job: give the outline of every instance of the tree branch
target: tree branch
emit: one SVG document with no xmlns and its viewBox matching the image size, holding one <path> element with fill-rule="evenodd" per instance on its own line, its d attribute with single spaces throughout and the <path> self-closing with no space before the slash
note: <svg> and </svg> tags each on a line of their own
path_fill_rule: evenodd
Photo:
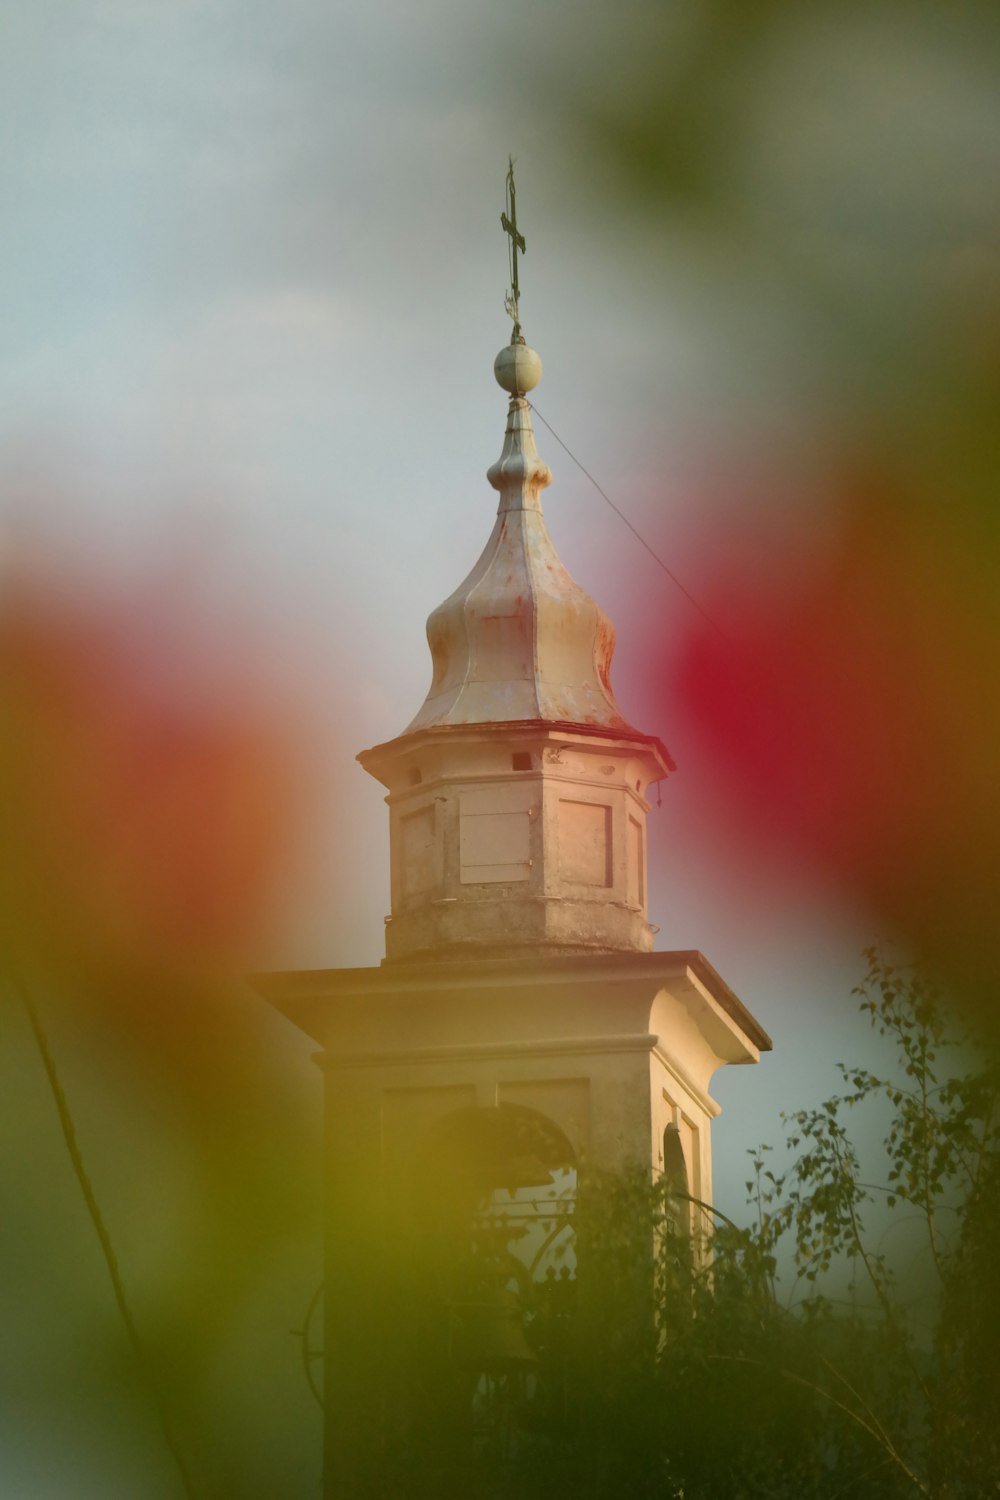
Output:
<svg viewBox="0 0 1000 1500">
<path fill-rule="evenodd" d="M 70 1110 L 37 1008 L 22 977 L 14 974 L 12 982 L 24 1005 L 43 1064 L 56 1107 L 64 1140 L 86 1209 L 97 1237 L 118 1309 L 137 1363 L 153 1401 L 165 1441 L 175 1461 L 185 1496 L 190 1500 L 196 1500 L 196 1491 L 168 1414 L 165 1401 L 153 1376 L 128 1300 L 111 1239 L 83 1160 Z"/>
</svg>

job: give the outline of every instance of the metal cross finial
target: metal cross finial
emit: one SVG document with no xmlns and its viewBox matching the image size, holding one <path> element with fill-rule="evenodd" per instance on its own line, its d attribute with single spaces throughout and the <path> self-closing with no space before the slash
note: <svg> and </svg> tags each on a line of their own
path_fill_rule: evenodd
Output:
<svg viewBox="0 0 1000 1500">
<path fill-rule="evenodd" d="M 505 307 L 514 324 L 511 342 L 523 342 L 519 318 L 518 250 L 525 254 L 525 239 L 517 229 L 513 159 L 510 157 L 506 185 L 507 212 L 501 213 L 501 226 L 510 238 L 509 249 L 511 268 L 511 287 L 505 298 Z"/>
</svg>

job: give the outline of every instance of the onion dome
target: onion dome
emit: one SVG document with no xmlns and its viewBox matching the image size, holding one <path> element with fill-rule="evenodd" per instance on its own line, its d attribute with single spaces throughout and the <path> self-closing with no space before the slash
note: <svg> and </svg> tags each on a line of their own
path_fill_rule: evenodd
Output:
<svg viewBox="0 0 1000 1500">
<path fill-rule="evenodd" d="M 524 721 L 558 722 L 618 731 L 629 729 L 611 691 L 609 674 L 615 639 L 612 622 L 561 563 L 546 529 L 539 492 L 551 482 L 551 471 L 537 453 L 527 394 L 541 378 L 541 361 L 536 352 L 517 339 L 499 353 L 493 369 L 498 382 L 511 396 L 502 453 L 486 475 L 500 495 L 496 524 L 478 562 L 460 586 L 428 617 L 427 634 L 433 662 L 433 679 L 426 700 L 405 733 L 441 726 Z"/>
</svg>

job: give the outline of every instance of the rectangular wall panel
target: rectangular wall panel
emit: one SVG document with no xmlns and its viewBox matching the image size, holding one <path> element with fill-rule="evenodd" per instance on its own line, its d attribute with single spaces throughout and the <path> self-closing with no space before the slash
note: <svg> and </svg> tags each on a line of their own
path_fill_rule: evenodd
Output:
<svg viewBox="0 0 1000 1500">
<path fill-rule="evenodd" d="M 559 800 L 559 874 L 568 883 L 608 888 L 612 882 L 611 837 L 611 808 L 606 805 L 581 801 Z"/>
<path fill-rule="evenodd" d="M 435 844 L 434 809 L 431 805 L 400 818 L 400 880 L 403 897 L 412 896 L 429 890 L 435 885 Z"/>
<path fill-rule="evenodd" d="M 528 879 L 530 868 L 530 816 L 528 811 L 468 812 L 463 804 L 460 820 L 460 878 L 462 883 L 509 882 Z"/>
<path fill-rule="evenodd" d="M 645 904 L 645 868 L 643 838 L 643 828 L 638 820 L 629 815 L 627 829 L 627 900 L 629 905 L 644 908 Z"/>
</svg>

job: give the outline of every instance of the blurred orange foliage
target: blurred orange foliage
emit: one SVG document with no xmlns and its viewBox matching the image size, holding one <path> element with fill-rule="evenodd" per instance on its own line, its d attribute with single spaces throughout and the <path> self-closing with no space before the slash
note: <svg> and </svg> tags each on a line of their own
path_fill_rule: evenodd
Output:
<svg viewBox="0 0 1000 1500">
<path fill-rule="evenodd" d="M 5 947 L 21 963 L 108 985 L 132 977 L 233 974 L 254 959 L 279 919 L 282 891 L 298 827 L 301 767 L 296 765 L 294 719 L 289 704 L 255 677 L 237 645 L 211 639 L 177 611 L 98 597 L 92 589 L 60 587 L 24 571 L 9 581 L 0 610 L 0 732 L 4 746 L 0 798 L 0 917 Z"/>
</svg>

